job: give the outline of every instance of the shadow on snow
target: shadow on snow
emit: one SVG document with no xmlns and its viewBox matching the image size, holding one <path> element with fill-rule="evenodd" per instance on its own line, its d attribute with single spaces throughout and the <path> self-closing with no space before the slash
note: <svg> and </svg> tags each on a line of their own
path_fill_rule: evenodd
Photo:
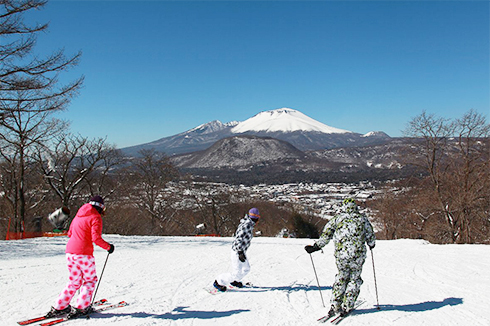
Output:
<svg viewBox="0 0 490 326">
<path fill-rule="evenodd" d="M 111 313 L 97 314 L 90 318 L 99 319 L 117 317 L 146 318 L 152 318 L 173 320 L 188 319 L 210 319 L 228 317 L 236 314 L 251 311 L 245 309 L 225 311 L 206 311 L 186 310 L 190 307 L 177 307 L 172 311 L 167 313 L 161 314 L 154 314 L 142 312 L 129 313 L 125 314 L 115 314 Z"/>
<path fill-rule="evenodd" d="M 399 305 L 380 305 L 379 307 L 381 311 L 393 311 L 416 312 L 428 311 L 432 310 L 439 309 L 446 306 L 452 306 L 459 305 L 463 303 L 463 298 L 447 298 L 442 301 L 429 301 L 415 304 Z M 369 309 L 356 309 L 354 314 L 363 314 L 374 313 L 380 311 L 375 308 L 371 308 Z"/>
<path fill-rule="evenodd" d="M 246 287 L 238 289 L 230 289 L 230 291 L 245 292 L 258 292 L 281 291 L 291 292 L 306 291 L 318 291 L 318 286 L 313 286 L 301 284 L 297 284 L 297 285 L 269 287 L 261 286 Z M 331 290 L 333 288 L 330 286 L 323 286 L 319 289 L 323 291 L 327 290 Z"/>
<path fill-rule="evenodd" d="M 96 319 L 102 319 L 116 317 L 147 318 L 152 318 L 173 320 L 186 319 L 210 319 L 227 317 L 244 312 L 251 312 L 247 309 L 243 309 L 226 311 L 204 311 L 188 310 L 189 307 L 176 307 L 173 311 L 162 314 L 154 314 L 142 312 L 128 313 L 124 314 L 110 313 L 96 314 L 90 317 Z M 278 291 L 294 292 L 299 291 L 318 291 L 318 287 L 299 284 L 298 285 L 288 286 L 266 287 L 255 287 L 236 289 L 230 289 L 229 292 L 255 292 Z M 321 290 L 331 290 L 331 287 L 326 286 L 321 288 Z"/>
</svg>

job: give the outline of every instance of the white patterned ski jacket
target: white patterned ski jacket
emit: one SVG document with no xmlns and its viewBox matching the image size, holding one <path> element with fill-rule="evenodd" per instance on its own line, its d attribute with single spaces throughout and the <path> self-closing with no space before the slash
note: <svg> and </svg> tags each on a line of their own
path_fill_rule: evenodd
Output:
<svg viewBox="0 0 490 326">
<path fill-rule="evenodd" d="M 358 260 L 363 262 L 366 256 L 366 248 L 365 243 L 371 247 L 375 245 L 375 235 L 372 226 L 367 217 L 363 215 L 356 209 L 346 212 L 344 212 L 337 215 L 327 223 L 319 240 L 315 243 L 321 248 L 328 244 L 333 237 L 335 248 L 335 256 L 337 260 L 350 260 L 354 261 Z"/>
<path fill-rule="evenodd" d="M 253 237 L 253 230 L 256 223 L 246 214 L 244 218 L 240 222 L 239 226 L 237 228 L 232 246 L 232 249 L 237 252 L 241 251 L 246 252 L 250 245 Z"/>
</svg>

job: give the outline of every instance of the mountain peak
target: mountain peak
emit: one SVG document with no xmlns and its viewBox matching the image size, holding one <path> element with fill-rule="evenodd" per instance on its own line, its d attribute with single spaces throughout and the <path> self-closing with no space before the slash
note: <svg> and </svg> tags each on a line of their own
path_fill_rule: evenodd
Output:
<svg viewBox="0 0 490 326">
<path fill-rule="evenodd" d="M 389 135 L 381 131 L 372 131 L 365 134 L 361 136 L 363 137 L 370 137 L 387 138 L 392 138 Z"/>
<path fill-rule="evenodd" d="M 349 131 L 331 127 L 311 118 L 304 114 L 296 110 L 289 108 L 281 108 L 279 109 L 260 112 L 251 118 L 237 124 L 231 131 L 233 133 L 239 133 L 263 131 L 268 132 L 283 132 L 306 131 L 311 131 L 329 134 L 344 133 L 352 133 Z"/>
<path fill-rule="evenodd" d="M 205 134 L 214 132 L 219 131 L 226 128 L 235 126 L 239 123 L 234 121 L 233 122 L 223 123 L 221 121 L 217 120 L 213 120 L 213 121 L 203 124 L 200 125 L 192 129 L 187 131 L 186 133 L 190 133 L 197 132 L 201 134 Z"/>
</svg>

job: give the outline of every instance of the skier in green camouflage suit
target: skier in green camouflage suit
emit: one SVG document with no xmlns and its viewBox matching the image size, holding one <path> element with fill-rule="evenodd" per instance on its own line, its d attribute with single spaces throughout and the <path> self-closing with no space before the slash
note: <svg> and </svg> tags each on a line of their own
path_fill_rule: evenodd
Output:
<svg viewBox="0 0 490 326">
<path fill-rule="evenodd" d="M 340 213 L 335 216 L 327 223 L 320 238 L 311 246 L 309 245 L 304 248 L 310 254 L 324 247 L 332 238 L 334 239 L 336 263 L 338 270 L 333 287 L 331 301 L 331 308 L 329 312 L 329 317 L 338 313 L 344 315 L 352 310 L 359 294 L 361 286 L 363 282 L 361 275 L 363 265 L 366 258 L 366 242 L 372 251 L 375 245 L 375 237 L 372 226 L 366 217 L 360 213 L 358 207 L 353 199 L 348 198 L 343 201 Z"/>
</svg>

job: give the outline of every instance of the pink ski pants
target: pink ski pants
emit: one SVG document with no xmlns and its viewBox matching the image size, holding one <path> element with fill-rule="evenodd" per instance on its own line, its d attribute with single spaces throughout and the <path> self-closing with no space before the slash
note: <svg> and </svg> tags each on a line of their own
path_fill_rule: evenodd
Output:
<svg viewBox="0 0 490 326">
<path fill-rule="evenodd" d="M 79 255 L 66 253 L 66 255 L 69 274 L 69 281 L 59 296 L 54 307 L 57 309 L 65 309 L 70 303 L 77 290 L 81 289 L 76 302 L 75 308 L 84 309 L 90 305 L 92 297 L 97 281 L 97 276 L 95 266 L 95 258 L 91 255 Z"/>
</svg>

